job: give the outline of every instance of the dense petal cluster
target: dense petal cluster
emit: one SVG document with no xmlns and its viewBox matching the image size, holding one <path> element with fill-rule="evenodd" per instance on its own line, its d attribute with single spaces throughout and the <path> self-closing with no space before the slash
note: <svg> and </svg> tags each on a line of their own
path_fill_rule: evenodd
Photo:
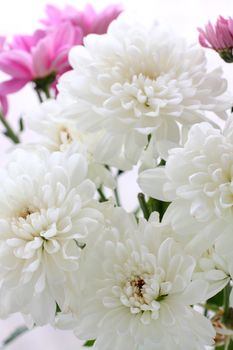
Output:
<svg viewBox="0 0 233 350">
<path fill-rule="evenodd" d="M 33 145 L 42 145 L 52 152 L 61 151 L 61 152 L 69 150 L 70 153 L 74 153 L 78 152 L 83 154 L 88 164 L 88 177 L 95 183 L 97 188 L 99 188 L 103 185 L 111 189 L 115 188 L 115 180 L 110 170 L 103 164 L 99 163 L 95 157 L 95 151 L 96 145 L 102 136 L 101 132 L 94 134 L 89 134 L 78 131 L 77 127 L 74 121 L 64 116 L 64 107 L 55 100 L 50 100 L 43 103 L 34 114 L 34 116 L 29 118 L 28 123 L 30 128 L 37 133 L 37 142 Z"/>
<path fill-rule="evenodd" d="M 22 150 L 17 150 L 5 173 L 1 173 L 0 210 L 0 260 L 1 314 L 5 315 L 17 311 L 30 315 L 36 324 L 42 324 L 54 321 L 57 304 L 61 310 L 68 309 L 72 300 L 73 288 L 78 289 L 78 282 L 75 277 L 79 264 L 78 260 L 87 236 L 90 231 L 95 229 L 101 216 L 97 210 L 92 207 L 92 203 L 95 192 L 95 185 L 87 178 L 87 165 L 83 155 L 56 152 L 49 154 L 45 149 L 32 153 Z"/>
<path fill-rule="evenodd" d="M 139 183 L 142 189 L 149 195 L 155 198 L 167 201 L 173 201 L 168 210 L 167 215 L 179 231 L 185 230 L 191 225 L 196 227 L 196 232 L 200 232 L 202 236 L 203 242 L 198 249 L 207 249 L 213 242 L 215 238 L 221 235 L 231 233 L 233 218 L 233 192 L 232 188 L 233 164 L 233 143 L 232 122 L 230 118 L 223 132 L 207 123 L 203 123 L 195 125 L 191 128 L 188 139 L 183 148 L 175 148 L 171 150 L 165 167 L 160 167 L 142 172 L 139 177 Z"/>
<path fill-rule="evenodd" d="M 90 339 L 97 338 L 93 349 L 112 349 L 116 350 L 124 348 L 138 350 L 142 348 L 146 350 L 157 349 L 204 349 L 204 345 L 211 345 L 214 334 L 210 322 L 189 306 L 195 303 L 205 299 L 208 283 L 202 280 L 191 281 L 195 265 L 195 259 L 185 253 L 181 246 L 176 243 L 174 239 L 163 237 L 163 230 L 153 215 L 149 223 L 142 219 L 137 225 L 135 218 L 121 209 L 116 207 L 107 217 L 105 214 L 105 224 L 91 249 L 87 248 L 80 262 L 80 270 L 82 285 L 80 309 L 77 315 L 78 319 L 77 335 L 84 339 Z"/>
<path fill-rule="evenodd" d="M 122 15 L 110 25 L 107 34 L 101 36 L 89 35 L 84 41 L 84 47 L 79 46 L 72 49 L 70 55 L 70 62 L 74 70 L 63 75 L 59 85 L 61 99 L 69 96 L 73 101 L 67 110 L 67 114 L 75 119 L 79 128 L 90 131 L 106 130 L 106 135 L 102 139 L 97 150 L 99 157 L 106 162 L 110 161 L 115 154 L 120 153 L 132 164 L 136 163 L 140 157 L 143 150 L 148 144 L 148 137 L 153 145 L 154 156 L 158 152 L 162 157 L 166 157 L 167 150 L 179 142 L 180 138 L 180 126 L 188 127 L 195 122 L 199 122 L 206 118 L 206 111 L 212 111 L 224 118 L 229 103 L 222 96 L 226 89 L 226 81 L 221 77 L 222 71 L 218 69 L 207 73 L 206 62 L 203 50 L 195 46 L 190 46 L 182 39 L 174 37 L 172 33 L 166 32 L 158 25 L 147 28 L 143 24 L 129 20 L 126 16 Z"/>
<path fill-rule="evenodd" d="M 68 5 L 62 10 L 52 5 L 47 5 L 47 18 L 41 21 L 45 27 L 28 36 L 16 36 L 10 45 L 0 36 L 0 69 L 11 77 L 0 85 L 0 114 L 5 129 L 4 134 L 18 144 L 19 138 L 3 117 L 7 110 L 6 93 L 13 93 L 31 81 L 42 104 L 26 123 L 34 133 L 33 142 L 18 145 L 10 155 L 5 170 L 0 171 L 0 317 L 7 317 L 10 313 L 21 312 L 31 326 L 50 323 L 55 327 L 74 330 L 79 338 L 90 342 L 94 350 L 204 350 L 207 346 L 223 344 L 226 349 L 232 336 L 233 280 L 233 114 L 225 124 L 223 130 L 217 126 L 226 119 L 231 102 L 226 93 L 227 84 L 220 69 L 209 72 L 203 49 L 195 45 L 190 45 L 158 24 L 147 26 L 125 14 L 117 18 L 121 10 L 120 6 L 109 6 L 99 14 L 89 5 L 81 12 Z M 220 17 L 215 28 L 209 23 L 204 31 L 200 29 L 200 44 L 217 50 L 226 61 L 231 61 L 233 20 Z M 128 213 L 121 206 L 121 199 L 129 194 L 128 188 L 116 188 L 121 182 L 120 175 L 134 166 L 139 172 L 138 182 L 143 192 L 138 194 L 138 206 L 133 213 Z M 20 132 L 25 124 L 19 120 Z M 68 62 L 68 51 L 77 44 L 72 50 Z M 56 98 L 50 98 L 51 90 Z"/>
</svg>

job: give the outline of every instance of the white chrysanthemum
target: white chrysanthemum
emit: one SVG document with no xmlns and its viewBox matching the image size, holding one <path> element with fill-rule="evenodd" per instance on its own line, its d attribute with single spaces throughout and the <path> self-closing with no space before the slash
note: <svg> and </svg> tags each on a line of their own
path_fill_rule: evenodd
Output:
<svg viewBox="0 0 233 350">
<path fill-rule="evenodd" d="M 79 257 L 87 235 L 95 228 L 101 215 L 92 205 L 95 188 L 94 184 L 86 178 L 87 174 L 87 164 L 85 158 L 79 154 L 70 154 L 63 152 L 55 152 L 50 154 L 46 149 L 42 149 L 36 153 L 32 153 L 19 149 L 15 153 L 5 172 L 0 174 L 1 181 L 0 198 L 0 275 L 1 297 L 0 307 L 3 314 L 19 311 L 30 315 L 36 324 L 43 324 L 47 322 L 54 322 L 56 303 L 62 311 L 68 308 L 78 284 L 76 277 L 76 271 L 79 265 Z"/>
<path fill-rule="evenodd" d="M 197 227 L 194 225 L 190 225 L 187 232 L 180 232 L 174 231 L 170 223 L 171 220 L 165 215 L 162 221 L 163 222 L 158 225 L 162 226 L 163 237 L 165 238 L 168 237 L 173 238 L 178 244 L 182 246 L 185 252 L 190 255 L 193 256 L 196 261 L 196 265 L 195 269 L 193 273 L 193 280 L 198 279 L 198 280 L 202 279 L 208 282 L 209 286 L 206 295 L 207 299 L 211 298 L 224 288 L 229 281 L 231 274 L 229 270 L 229 264 L 223 256 L 223 255 L 216 251 L 215 245 L 211 246 L 207 250 L 200 254 L 200 252 L 193 243 L 193 241 L 197 233 L 193 230 Z"/>
<path fill-rule="evenodd" d="M 207 296 L 207 299 L 215 295 L 225 287 L 230 280 L 230 275 L 227 262 L 221 255 L 217 254 L 215 246 L 213 246 L 206 251 L 198 258 L 195 270 L 193 275 L 193 279 L 202 279 L 209 282 L 209 287 Z"/>
<path fill-rule="evenodd" d="M 200 250 L 204 251 L 210 247 L 214 241 L 214 239 L 225 232 L 232 233 L 233 215 L 233 142 L 232 123 L 228 122 L 226 127 L 223 132 L 206 123 L 193 126 L 189 134 L 188 139 L 183 148 L 176 148 L 171 150 L 165 167 L 160 167 L 142 172 L 139 177 L 139 186 L 149 195 L 158 199 L 172 202 L 167 211 L 166 216 L 171 221 L 174 228 L 180 232 L 187 230 L 192 226 L 196 232 L 200 232 L 201 242 L 196 238 L 196 242 Z"/>
<path fill-rule="evenodd" d="M 60 105 L 57 100 L 50 100 L 43 103 L 37 111 L 34 116 L 28 119 L 28 123 L 30 128 L 37 133 L 38 138 L 37 142 L 45 147 L 52 152 L 59 151 L 65 151 L 69 149 L 72 153 L 81 152 L 86 157 L 88 164 L 88 177 L 96 184 L 97 188 L 103 185 L 114 190 L 116 184 L 113 176 L 109 170 L 102 164 L 96 161 L 94 154 L 97 143 L 102 136 L 101 132 L 93 134 L 89 134 L 78 131 L 75 121 L 67 118 L 63 115 L 64 111 L 64 106 Z"/>
<path fill-rule="evenodd" d="M 138 225 L 133 217 L 119 208 L 115 208 L 106 223 L 97 236 L 96 244 L 90 249 L 86 248 L 80 263 L 80 273 L 83 274 L 82 292 L 79 298 L 80 302 L 80 309 L 77 315 L 79 322 L 76 333 L 82 339 L 97 339 L 93 348 L 100 350 L 116 350 L 125 349 L 142 350 L 162 349 L 167 350 L 174 349 L 178 350 L 185 349 L 196 350 L 212 343 L 214 332 L 209 321 L 189 306 L 201 301 L 205 300 L 208 283 L 202 280 L 192 281 L 192 276 L 195 266 L 195 259 L 189 255 L 171 238 L 163 239 L 162 234 L 163 228 L 152 218 L 149 223 L 142 218 Z"/>
<path fill-rule="evenodd" d="M 123 153 L 124 157 L 132 164 L 136 163 L 148 142 L 149 134 L 156 156 L 158 150 L 162 158 L 166 156 L 167 149 L 178 143 L 180 138 L 180 133 L 178 125 L 187 127 L 206 118 L 205 111 L 211 111 L 224 118 L 226 109 L 230 105 L 229 101 L 223 101 L 222 96 L 226 89 L 226 80 L 221 77 L 222 71 L 218 69 L 207 73 L 206 60 L 203 50 L 199 47 L 185 43 L 183 39 L 177 38 L 171 33 L 165 32 L 158 24 L 148 28 L 140 22 L 132 21 L 123 15 L 110 25 L 106 35 L 89 35 L 84 41 L 84 45 L 73 48 L 70 55 L 70 62 L 74 70 L 64 74 L 60 81 L 59 87 L 60 93 L 59 100 L 69 100 L 70 105 L 67 109 L 67 115 L 73 117 L 79 127 L 85 130 L 92 131 L 103 129 L 107 132 L 95 151 L 99 159 L 109 162 L 118 153 Z"/>
</svg>

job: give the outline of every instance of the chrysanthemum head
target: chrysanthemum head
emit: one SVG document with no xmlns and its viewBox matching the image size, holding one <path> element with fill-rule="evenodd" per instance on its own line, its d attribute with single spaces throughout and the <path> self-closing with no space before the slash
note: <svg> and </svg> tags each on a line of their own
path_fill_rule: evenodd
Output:
<svg viewBox="0 0 233 350">
<path fill-rule="evenodd" d="M 40 105 L 33 116 L 30 115 L 28 122 L 29 126 L 37 135 L 36 143 L 30 144 L 35 146 L 42 145 L 52 152 L 62 151 L 63 152 L 69 152 L 74 154 L 78 153 L 83 155 L 87 161 L 88 169 L 88 177 L 95 183 L 96 187 L 105 186 L 111 188 L 115 188 L 115 181 L 110 170 L 106 168 L 104 164 L 98 162 L 98 161 L 95 157 L 95 153 L 96 145 L 102 137 L 102 132 L 94 134 L 85 133 L 78 130 L 76 123 L 65 115 L 66 111 L 63 104 L 68 103 L 61 103 L 57 100 L 49 100 Z"/>
<path fill-rule="evenodd" d="M 219 236 L 225 243 L 225 232 L 231 234 L 232 230 L 233 214 L 233 149 L 232 116 L 226 124 L 224 131 L 217 129 L 206 123 L 197 124 L 192 127 L 189 133 L 187 142 L 180 148 L 175 148 L 170 151 L 165 167 L 159 167 L 142 172 L 139 176 L 139 184 L 143 191 L 148 195 L 163 201 L 172 202 L 169 207 L 165 215 L 165 219 L 171 222 L 173 228 L 179 233 L 189 237 L 188 233 L 191 229 L 195 237 L 192 242 L 188 242 L 190 247 L 194 244 L 198 252 L 203 252 L 211 246 Z"/>
<path fill-rule="evenodd" d="M 205 26 L 205 30 L 198 28 L 199 34 L 199 40 L 200 44 L 204 47 L 210 48 L 218 52 L 221 57 L 225 62 L 229 63 L 233 63 L 233 56 L 232 52 L 233 48 L 233 20 L 230 16 L 227 20 L 220 15 L 214 27 L 210 22 Z"/>
<path fill-rule="evenodd" d="M 207 72 L 206 61 L 203 50 L 193 45 L 189 45 L 181 38 L 174 37 L 173 33 L 167 32 L 158 24 L 148 27 L 134 20 L 128 21 L 127 15 L 123 15 L 111 24 L 106 35 L 89 35 L 84 42 L 84 47 L 78 46 L 72 49 L 70 53 L 70 62 L 74 70 L 62 76 L 59 86 L 61 100 L 69 96 L 72 102 L 70 106 L 66 108 L 66 113 L 75 120 L 79 128 L 93 132 L 99 130 L 105 130 L 105 135 L 96 147 L 96 154 L 101 161 L 110 164 L 116 155 L 121 155 L 131 166 L 139 160 L 144 149 L 148 149 L 148 137 L 153 149 L 154 159 L 158 153 L 162 157 L 166 157 L 168 149 L 180 142 L 180 128 L 187 127 L 206 118 L 205 113 L 210 110 L 223 118 L 229 102 L 223 101 L 222 95 L 226 89 L 226 81 L 221 78 L 221 70 Z"/>
<path fill-rule="evenodd" d="M 188 344 L 192 338 L 190 349 L 195 349 L 206 342 L 211 344 L 211 338 L 214 334 L 208 321 L 189 307 L 199 298 L 204 299 L 209 284 L 202 280 L 191 281 L 195 265 L 195 259 L 185 253 L 182 247 L 171 238 L 166 238 L 163 227 L 152 217 L 149 223 L 141 219 L 138 225 L 132 216 L 119 209 L 115 208 L 99 234 L 93 249 L 87 249 L 80 262 L 80 271 L 83 282 L 83 287 L 80 293 L 81 306 L 77 315 L 78 319 L 77 335 L 81 338 L 86 339 L 97 338 L 95 345 L 96 349 L 100 349 L 111 340 L 111 345 L 114 350 L 121 349 L 124 343 L 125 348 L 140 349 L 170 349 L 170 343 L 177 350 Z M 198 322 L 204 322 L 208 335 L 205 339 L 196 335 L 196 329 Z M 182 337 L 180 328 L 182 324 Z"/>
<path fill-rule="evenodd" d="M 167 280 L 166 272 L 166 268 L 156 265 L 156 261 L 148 258 L 149 257 L 142 258 L 143 251 L 138 254 L 133 250 L 130 258 L 130 251 L 129 254 L 129 259 L 124 264 L 124 271 L 122 268 L 122 274 L 125 277 L 117 283 L 119 288 L 122 286 L 119 297 L 121 304 L 128 308 L 129 308 L 131 314 L 140 316 L 142 323 L 147 323 L 159 318 L 159 314 L 160 304 L 172 291 L 173 284 L 171 279 Z M 167 242 L 163 244 L 168 246 L 172 242 Z"/>
<path fill-rule="evenodd" d="M 73 284 L 73 275 L 79 266 L 79 258 L 88 234 L 97 224 L 100 213 L 92 207 L 93 199 L 95 192 L 95 186 L 87 177 L 87 164 L 85 158 L 80 154 L 71 154 L 63 152 L 50 153 L 43 148 L 33 152 L 18 149 L 9 164 L 6 173 L 1 173 L 2 187 L 0 193 L 0 261 L 1 267 L 0 278 L 2 297 L 1 311 L 8 313 L 21 311 L 26 314 L 30 314 L 37 325 L 54 321 L 57 303 L 61 309 L 65 309 L 71 304 L 72 294 L 76 288 Z"/>
</svg>

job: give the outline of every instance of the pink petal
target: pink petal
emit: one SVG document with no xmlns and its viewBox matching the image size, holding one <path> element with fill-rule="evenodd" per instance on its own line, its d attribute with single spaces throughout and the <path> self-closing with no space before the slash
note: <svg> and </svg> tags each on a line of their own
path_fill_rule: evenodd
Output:
<svg viewBox="0 0 233 350">
<path fill-rule="evenodd" d="M 200 34 L 199 37 L 199 41 L 202 46 L 212 48 L 216 50 L 228 49 L 233 47 L 233 22 L 232 18 L 226 19 L 221 16 L 219 16 L 219 17 L 215 26 L 215 28 L 209 21 L 206 26 L 204 32 L 202 29 L 198 29 Z M 207 44 L 209 43 L 210 45 Z"/>
<path fill-rule="evenodd" d="M 215 31 L 211 23 L 209 22 L 205 28 L 206 30 L 206 35 L 207 39 L 214 49 L 218 49 L 219 45 L 219 43 L 217 39 Z"/>
<path fill-rule="evenodd" d="M 30 52 L 31 48 L 31 43 L 32 39 L 31 36 L 23 35 L 15 35 L 13 41 L 10 45 L 11 49 L 16 49 L 26 51 L 26 52 Z"/>
<path fill-rule="evenodd" d="M 116 19 L 123 10 L 122 6 L 118 5 L 110 5 L 101 13 L 97 16 L 94 23 L 93 22 L 92 32 L 98 34 L 102 34 L 106 33 L 109 25 L 114 19 Z"/>
<path fill-rule="evenodd" d="M 233 38 L 229 30 L 228 26 L 219 24 L 219 25 L 216 26 L 216 32 L 218 36 L 220 42 L 221 41 L 222 46 L 223 50 L 225 48 L 231 48 L 233 45 Z"/>
<path fill-rule="evenodd" d="M 70 23 L 66 22 L 67 23 L 63 23 L 47 35 L 46 37 L 39 41 L 39 42 L 32 52 L 33 63 L 35 78 L 39 77 L 43 77 L 54 71 L 60 74 L 67 69 L 63 67 L 69 66 L 67 56 L 68 52 L 72 46 L 74 46 L 77 34 L 76 30 Z M 62 67 L 59 66 L 62 65 Z"/>
<path fill-rule="evenodd" d="M 33 68 L 34 72 L 34 76 L 33 78 L 43 77 L 47 75 L 51 72 L 52 58 L 51 47 L 50 42 L 48 37 L 47 37 L 43 39 L 38 43 L 38 44 L 32 51 Z"/>
<path fill-rule="evenodd" d="M 17 92 L 18 91 L 24 87 L 29 81 L 29 80 L 20 79 L 16 79 L 14 78 L 7 81 L 0 83 L 0 95 L 5 95 Z"/>
<path fill-rule="evenodd" d="M 72 46 L 84 44 L 83 43 L 84 34 L 82 28 L 78 27 L 74 27 L 75 31 L 75 35 L 74 42 Z"/>
<path fill-rule="evenodd" d="M 76 29 L 79 28 L 81 33 L 85 36 L 88 34 L 93 33 L 102 34 L 106 32 L 109 25 L 111 21 L 118 17 L 118 16 L 122 11 L 122 7 L 119 5 L 112 5 L 108 6 L 105 10 L 98 14 L 90 4 L 88 4 L 83 11 L 77 11 L 75 7 L 70 6 L 66 6 L 64 9 L 60 9 L 52 5 L 48 5 L 46 9 L 48 19 L 40 21 L 50 27 L 56 27 L 63 23 L 69 23 L 73 25 Z"/>
<path fill-rule="evenodd" d="M 197 28 L 199 32 L 199 42 L 202 47 L 211 48 L 211 46 L 207 44 L 207 42 L 206 38 L 205 33 L 201 28 Z"/>
<path fill-rule="evenodd" d="M 232 36 L 233 34 L 233 19 L 231 18 L 229 18 L 228 23 L 228 27 L 231 34 Z"/>
<path fill-rule="evenodd" d="M 46 8 L 45 10 L 47 14 L 48 18 L 49 19 L 43 20 L 41 20 L 42 23 L 48 26 L 54 25 L 58 24 L 61 19 L 61 13 L 60 9 L 53 5 L 48 4 L 47 6 L 46 4 Z"/>
<path fill-rule="evenodd" d="M 3 50 L 3 47 L 5 43 L 6 38 L 4 37 L 6 36 L 0 36 L 0 51 Z"/>
<path fill-rule="evenodd" d="M 53 61 L 53 70 L 59 75 L 60 75 L 71 69 L 71 67 L 68 60 L 68 56 L 69 50 L 66 49 L 66 50 L 61 51 L 56 57 Z"/>
<path fill-rule="evenodd" d="M 46 32 L 47 31 L 39 29 L 41 30 L 37 30 L 32 34 L 34 35 L 18 35 L 14 36 L 13 42 L 9 46 L 13 49 L 17 49 L 28 52 L 30 53 L 33 46 L 34 47 L 38 42 L 38 41 L 42 39 L 46 34 Z"/>
<path fill-rule="evenodd" d="M 65 48 L 71 48 L 75 43 L 77 33 L 74 27 L 71 23 L 67 22 L 66 22 L 62 24 L 51 34 L 51 41 L 53 53 L 54 55 Z"/>
<path fill-rule="evenodd" d="M 11 50 L 13 51 L 6 52 L 2 52 L 0 55 L 0 70 L 12 76 L 12 77 L 24 79 L 29 79 L 29 81 L 32 77 L 32 65 L 31 56 L 27 53 L 23 51 L 19 50 Z"/>
<path fill-rule="evenodd" d="M 44 38 L 45 38 L 48 32 L 46 30 L 38 29 L 40 30 L 36 30 L 33 34 L 32 39 L 32 44 L 33 46 L 37 45 L 38 42 Z"/>
<path fill-rule="evenodd" d="M 68 22 L 66 21 L 68 21 L 72 23 L 74 25 L 79 25 L 80 23 L 80 15 L 82 15 L 82 12 L 79 11 L 74 7 L 70 5 L 68 5 L 62 10 L 61 11 L 61 17 L 62 21 Z"/>
<path fill-rule="evenodd" d="M 93 24 L 97 16 L 98 16 L 92 5 L 88 4 L 87 4 L 83 12 L 79 14 L 79 22 L 76 24 L 82 27 L 82 29 L 85 37 L 88 34 L 93 32 Z"/>
</svg>

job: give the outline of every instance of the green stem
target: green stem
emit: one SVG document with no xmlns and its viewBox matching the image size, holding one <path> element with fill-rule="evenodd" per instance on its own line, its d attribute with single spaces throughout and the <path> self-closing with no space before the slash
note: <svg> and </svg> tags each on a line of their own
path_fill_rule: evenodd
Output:
<svg viewBox="0 0 233 350">
<path fill-rule="evenodd" d="M 119 206 L 121 206 L 120 199 L 118 191 L 118 187 L 116 187 L 113 192 L 114 192 L 114 194 L 117 206 L 121 207 Z M 118 178 L 121 174 L 125 173 L 121 170 L 118 170 L 118 171 L 115 177 L 116 183 L 117 183 Z M 105 168 L 111 173 L 112 173 L 112 168 L 111 170 L 110 166 L 105 164 Z"/>
<path fill-rule="evenodd" d="M 231 287 L 229 282 L 224 289 L 224 299 L 223 304 L 224 310 L 223 319 L 223 323 L 227 325 L 227 324 L 229 320 L 229 312 L 230 308 L 229 299 L 231 291 Z"/>
<path fill-rule="evenodd" d="M 44 93 L 46 97 L 46 98 L 50 98 L 50 93 L 49 88 L 56 78 L 56 72 L 54 71 L 52 72 L 50 72 L 47 76 L 35 78 L 33 81 L 34 85 L 34 88 L 41 103 L 43 100 L 41 93 Z"/>
<path fill-rule="evenodd" d="M 43 92 L 44 92 L 47 99 L 49 99 L 51 97 L 50 94 L 49 90 L 48 85 L 44 87 Z"/>
<path fill-rule="evenodd" d="M 145 199 L 145 195 L 142 193 L 138 193 L 138 200 L 143 213 L 145 219 L 148 220 L 150 215 L 150 211 L 149 210 Z"/>
<path fill-rule="evenodd" d="M 49 87 L 47 86 L 42 87 L 44 88 L 39 88 L 36 86 L 35 85 L 34 89 L 36 93 L 40 103 L 43 103 L 44 101 L 43 96 L 42 98 L 42 94 L 43 92 L 46 98 L 47 99 L 48 99 L 52 96 L 50 96 Z"/>
<path fill-rule="evenodd" d="M 6 130 L 4 133 L 6 137 L 7 136 L 9 138 L 16 144 L 20 143 L 20 140 L 16 133 L 15 133 L 9 124 L 4 116 L 0 113 L 0 119 Z"/>
<path fill-rule="evenodd" d="M 101 202 L 106 202 L 108 200 L 105 195 L 102 189 L 103 188 L 98 188 L 98 190 L 97 190 L 99 194 L 100 199 L 98 200 Z"/>
<path fill-rule="evenodd" d="M 6 346 L 12 342 L 20 336 L 26 332 L 30 330 L 25 326 L 21 326 L 19 327 L 15 330 L 4 340 L 3 341 L 0 347 L 0 349 L 4 349 L 5 347 Z"/>
<path fill-rule="evenodd" d="M 44 102 L 43 101 L 43 99 L 41 95 L 40 90 L 35 87 L 34 89 L 36 93 L 40 103 Z"/>
<path fill-rule="evenodd" d="M 120 208 L 121 205 L 119 197 L 118 190 L 119 189 L 115 188 L 114 191 L 115 198 L 117 206 L 119 206 Z"/>
</svg>

